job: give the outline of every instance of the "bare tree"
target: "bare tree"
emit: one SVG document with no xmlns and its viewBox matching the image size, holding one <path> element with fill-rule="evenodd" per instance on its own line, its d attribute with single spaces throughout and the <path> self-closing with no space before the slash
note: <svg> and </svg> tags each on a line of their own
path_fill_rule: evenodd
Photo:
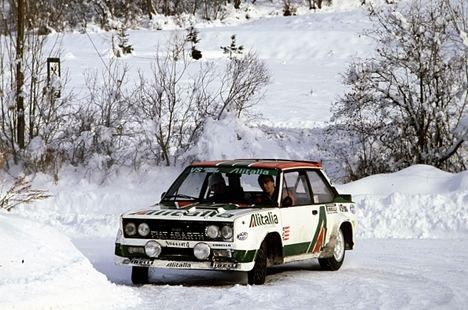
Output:
<svg viewBox="0 0 468 310">
<path fill-rule="evenodd" d="M 96 71 L 87 73 L 85 79 L 89 94 L 78 107 L 74 114 L 74 120 L 70 122 L 68 131 L 69 143 L 72 147 L 69 151 L 69 155 L 73 164 L 86 164 L 90 167 L 95 167 L 105 170 L 117 165 L 123 165 L 128 163 L 128 155 L 132 153 L 132 146 L 129 140 L 133 133 L 128 127 L 130 120 L 130 106 L 131 90 L 126 87 L 127 81 L 128 68 L 112 60 L 100 75 Z"/>
<path fill-rule="evenodd" d="M 16 207 L 20 205 L 32 203 L 32 202 L 49 198 L 51 195 L 45 191 L 41 190 L 33 189 L 31 184 L 25 177 L 21 177 L 16 179 L 10 187 L 4 192 L 0 192 L 0 208 L 9 211 Z"/>
<path fill-rule="evenodd" d="M 229 110 L 239 116 L 247 111 L 258 102 L 262 95 L 262 89 L 269 81 L 269 76 L 265 65 L 253 52 L 246 55 L 230 53 L 225 70 L 214 67 L 213 63 L 196 62 L 191 56 L 191 48 L 190 41 L 175 39 L 168 50 L 164 52 L 158 51 L 152 67 L 152 75 L 149 79 L 140 74 L 140 81 L 138 89 L 135 93 L 136 101 L 134 115 L 138 118 L 141 153 L 147 152 L 147 158 L 154 158 L 157 163 L 163 162 L 167 165 L 173 164 L 192 146 L 196 143 L 202 130 L 207 118 L 221 119 Z"/>
<path fill-rule="evenodd" d="M 238 117 L 246 110 L 257 104 L 262 97 L 262 90 L 270 81 L 270 77 L 266 65 L 258 58 L 254 52 L 249 52 L 245 55 L 235 57 L 231 57 L 228 63 L 224 74 L 221 80 L 221 86 L 219 92 L 221 103 L 217 113 L 217 119 L 220 119 L 226 111 L 230 111 L 235 112 Z"/>
<path fill-rule="evenodd" d="M 67 107 L 71 101 L 72 96 L 71 92 L 62 90 L 60 98 L 56 96 L 54 89 L 64 89 L 68 81 L 67 73 L 62 74 L 62 78 L 51 81 L 47 81 L 47 57 L 56 57 L 60 55 L 60 36 L 56 36 L 55 41 L 48 40 L 47 36 L 40 35 L 37 31 L 28 30 L 24 38 L 24 54 L 21 58 L 21 69 L 17 65 L 17 49 L 15 44 L 16 40 L 13 36 L 1 36 L 0 41 L 0 68 L 2 72 L 0 79 L 0 121 L 0 139 L 3 145 L 8 147 L 8 157 L 16 163 L 22 160 L 26 167 L 35 171 L 38 166 L 44 167 L 50 165 L 57 166 L 53 154 L 58 151 L 58 141 L 67 111 Z M 48 160 L 44 160 L 46 154 L 39 156 L 36 150 L 31 149 L 31 141 L 40 139 L 46 147 L 42 149 L 48 153 Z M 21 110 L 18 104 L 18 70 L 22 70 L 21 77 Z"/>
<path fill-rule="evenodd" d="M 467 164 L 462 147 L 468 129 L 463 128 L 461 120 L 467 113 L 467 50 L 460 39 L 461 30 L 466 33 L 466 16 L 446 14 L 452 11 L 452 2 L 447 0 L 440 0 L 429 3 L 412 2 L 409 7 L 396 6 L 384 12 L 373 10 L 371 16 L 376 26 L 367 34 L 377 41 L 377 57 L 353 62 L 345 75 L 345 82 L 352 89 L 334 105 L 334 124 L 331 128 L 332 133 L 347 132 L 358 147 L 348 151 L 352 154 L 356 151 L 359 155 L 358 164 L 354 170 L 357 177 L 384 171 L 392 171 L 414 164 L 429 164 L 437 167 L 455 171 L 465 169 Z M 464 28 L 457 30 L 454 24 Z"/>
<path fill-rule="evenodd" d="M 178 154 L 184 153 L 196 140 L 209 111 L 213 109 L 214 100 L 208 90 L 209 85 L 215 80 L 214 71 L 211 64 L 197 63 L 198 68 L 192 76 L 189 72 L 194 63 L 190 55 L 190 50 L 186 45 L 186 41 L 175 39 L 169 49 L 162 57 L 158 52 L 152 67 L 152 76 L 149 80 L 141 74 L 135 114 L 140 125 L 144 148 L 153 155 L 157 162 L 163 162 L 168 166 L 177 160 Z"/>
</svg>

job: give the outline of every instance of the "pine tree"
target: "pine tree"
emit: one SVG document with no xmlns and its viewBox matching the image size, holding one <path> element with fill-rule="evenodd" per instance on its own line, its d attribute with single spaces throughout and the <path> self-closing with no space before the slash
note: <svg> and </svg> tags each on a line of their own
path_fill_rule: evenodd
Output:
<svg viewBox="0 0 468 310">
<path fill-rule="evenodd" d="M 191 44 L 191 57 L 196 60 L 198 60 L 202 58 L 202 54 L 201 51 L 196 48 L 196 44 L 199 43 L 200 39 L 198 37 L 198 32 L 192 25 L 191 27 L 187 29 L 188 34 L 187 32 L 186 42 L 190 42 Z"/>
</svg>

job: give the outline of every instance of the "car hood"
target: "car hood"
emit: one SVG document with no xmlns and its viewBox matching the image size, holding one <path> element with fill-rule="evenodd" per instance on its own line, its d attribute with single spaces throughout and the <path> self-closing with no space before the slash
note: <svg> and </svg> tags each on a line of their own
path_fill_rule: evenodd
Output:
<svg viewBox="0 0 468 310">
<path fill-rule="evenodd" d="M 182 220 L 211 220 L 218 221 L 234 220 L 234 219 L 251 213 L 255 213 L 267 211 L 273 209 L 272 207 L 267 208 L 256 206 L 257 207 L 247 206 L 242 206 L 235 204 L 193 204 L 183 208 L 168 208 L 162 205 L 155 205 L 146 209 L 135 211 L 130 211 L 122 215 L 123 218 L 138 218 L 153 219 Z"/>
</svg>

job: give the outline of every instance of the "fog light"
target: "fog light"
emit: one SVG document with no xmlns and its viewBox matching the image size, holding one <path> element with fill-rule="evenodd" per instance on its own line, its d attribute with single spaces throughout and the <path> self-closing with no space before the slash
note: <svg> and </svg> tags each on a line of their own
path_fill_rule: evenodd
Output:
<svg viewBox="0 0 468 310">
<path fill-rule="evenodd" d="M 194 248 L 194 254 L 197 259 L 201 260 L 205 260 L 209 257 L 210 253 L 210 247 L 205 243 L 197 243 Z"/>
<path fill-rule="evenodd" d="M 146 255 L 153 258 L 157 258 L 161 253 L 162 247 L 161 249 L 161 245 L 157 242 L 153 240 L 149 240 L 145 245 L 145 251 Z"/>
<path fill-rule="evenodd" d="M 231 258 L 232 256 L 232 250 L 228 249 L 215 249 L 217 250 L 213 250 L 213 256 L 216 257 L 224 257 Z"/>
<path fill-rule="evenodd" d="M 142 247 L 128 247 L 128 253 L 131 254 L 145 254 L 145 249 Z"/>
</svg>

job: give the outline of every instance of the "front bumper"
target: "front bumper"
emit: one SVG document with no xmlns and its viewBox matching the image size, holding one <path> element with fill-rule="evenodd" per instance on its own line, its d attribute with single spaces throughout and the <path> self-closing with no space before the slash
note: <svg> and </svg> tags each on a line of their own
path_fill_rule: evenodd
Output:
<svg viewBox="0 0 468 310">
<path fill-rule="evenodd" d="M 254 262 L 247 263 L 229 262 L 198 261 L 186 261 L 164 260 L 160 259 L 138 258 L 129 258 L 125 257 L 115 256 L 115 262 L 116 264 L 133 266 L 162 268 L 179 269 L 204 270 L 220 270 L 243 271 L 249 271 L 254 267 Z"/>
<path fill-rule="evenodd" d="M 203 261 L 197 260 L 193 254 L 193 248 L 197 242 L 174 241 L 176 242 L 159 240 L 157 241 L 164 246 L 160 256 L 156 258 L 149 257 L 145 254 L 144 247 L 145 240 L 132 240 L 132 244 L 124 243 L 126 244 L 115 243 L 115 264 L 146 267 L 206 270 L 223 270 L 248 271 L 253 268 L 256 250 L 235 250 L 230 248 L 231 244 L 209 244 L 212 251 L 209 259 Z M 229 257 L 217 256 L 213 253 L 220 250 L 230 251 Z M 174 244 L 184 247 L 174 247 Z"/>
</svg>

